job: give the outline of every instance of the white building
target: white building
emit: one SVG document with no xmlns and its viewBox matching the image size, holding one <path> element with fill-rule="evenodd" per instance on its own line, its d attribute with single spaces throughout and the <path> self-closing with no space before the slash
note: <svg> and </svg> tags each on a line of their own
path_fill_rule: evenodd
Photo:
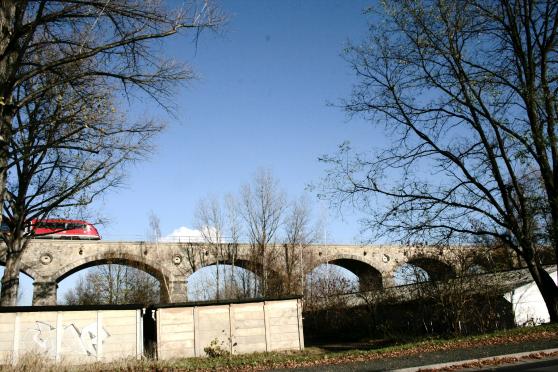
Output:
<svg viewBox="0 0 558 372">
<path fill-rule="evenodd" d="M 515 316 L 515 323 L 520 326 L 542 324 L 550 321 L 549 314 L 542 296 L 535 283 L 533 281 L 515 289 L 505 295 L 505 299 L 511 303 Z M 555 267 L 547 270 L 553 279 L 556 284 L 558 280 L 557 269 Z"/>
</svg>

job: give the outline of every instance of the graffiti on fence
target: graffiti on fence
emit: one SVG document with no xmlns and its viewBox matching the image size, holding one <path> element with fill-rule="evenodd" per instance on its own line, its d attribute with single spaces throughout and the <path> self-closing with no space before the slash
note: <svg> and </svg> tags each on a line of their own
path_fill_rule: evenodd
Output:
<svg viewBox="0 0 558 372">
<path fill-rule="evenodd" d="M 98 327 L 96 321 L 81 328 L 72 323 L 63 326 L 59 354 L 69 353 L 73 354 L 96 357 L 98 353 L 99 348 L 110 335 L 103 327 Z M 51 356 L 55 356 L 57 351 L 57 329 L 50 324 L 42 321 L 35 321 L 34 327 L 28 329 L 26 339 L 31 341 L 32 348 L 45 355 Z"/>
</svg>

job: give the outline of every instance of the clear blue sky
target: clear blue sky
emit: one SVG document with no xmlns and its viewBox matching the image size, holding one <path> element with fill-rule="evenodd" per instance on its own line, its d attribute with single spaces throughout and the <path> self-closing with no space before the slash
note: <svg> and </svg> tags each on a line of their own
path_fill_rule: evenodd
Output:
<svg viewBox="0 0 558 372">
<path fill-rule="evenodd" d="M 237 193 L 242 185 L 249 182 L 258 168 L 269 168 L 291 198 L 301 195 L 308 184 L 319 182 L 324 175 L 324 166 L 317 161 L 320 155 L 335 152 L 339 143 L 349 140 L 354 147 L 364 150 L 383 144 L 382 135 L 368 123 L 358 119 L 349 120 L 339 108 L 328 106 L 328 102 L 335 103 L 349 95 L 354 77 L 348 64 L 340 55 L 348 40 L 359 41 L 365 37 L 370 19 L 362 11 L 376 1 L 308 0 L 216 1 L 229 20 L 219 33 L 203 32 L 195 49 L 190 35 L 176 37 L 163 43 L 162 49 L 166 54 L 189 64 L 199 78 L 179 89 L 173 103 L 176 107 L 176 117 L 167 116 L 152 101 L 130 107 L 131 114 L 164 119 L 169 128 L 155 141 L 156 150 L 149 159 L 131 166 L 125 187 L 111 192 L 93 206 L 93 210 L 111 222 L 98 228 L 106 240 L 144 240 L 148 229 L 148 216 L 151 210 L 160 217 L 162 234 L 167 235 L 181 226 L 193 228 L 194 209 L 199 200 L 209 195 L 221 196 L 227 193 Z M 342 218 L 336 211 L 329 211 L 327 242 L 355 243 L 360 241 L 357 216 L 346 210 Z M 30 282 L 24 281 L 24 303 L 30 302 Z M 315 208 L 317 214 L 328 206 L 316 201 Z M 74 284 L 65 279 L 61 291 Z"/>
<path fill-rule="evenodd" d="M 379 139 L 370 125 L 356 120 L 349 122 L 342 110 L 326 105 L 348 96 L 354 79 L 349 66 L 339 55 L 349 39 L 360 40 L 366 35 L 368 19 L 362 13 L 371 1 L 285 1 L 223 1 L 218 3 L 230 19 L 219 34 L 203 33 L 195 50 L 189 37 L 178 37 L 165 43 L 166 50 L 177 59 L 189 63 L 199 78 L 180 90 L 174 100 L 177 109 L 176 118 L 165 117 L 155 105 L 132 109 L 143 115 L 162 117 L 168 124 L 168 130 L 156 140 L 157 150 L 150 159 L 131 168 L 127 186 L 108 195 L 96 207 L 111 222 L 100 228 L 104 238 L 113 240 L 145 238 L 151 209 L 160 217 L 162 234 L 167 235 L 180 226 L 193 227 L 193 212 L 198 200 L 208 195 L 221 196 L 229 192 L 236 193 L 242 185 L 250 181 L 258 167 L 271 169 L 291 198 L 300 195 L 308 184 L 317 183 L 324 174 L 324 168 L 318 161 L 319 155 L 334 152 L 338 144 L 347 139 L 363 147 Z M 329 241 L 350 243 L 359 240 L 355 217 L 346 212 L 343 219 L 332 211 L 329 218 Z"/>
</svg>

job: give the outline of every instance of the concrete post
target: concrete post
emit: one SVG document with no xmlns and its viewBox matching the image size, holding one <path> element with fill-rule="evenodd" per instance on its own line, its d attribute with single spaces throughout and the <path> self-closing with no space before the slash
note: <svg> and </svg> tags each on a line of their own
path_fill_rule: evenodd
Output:
<svg viewBox="0 0 558 372">
<path fill-rule="evenodd" d="M 33 293 L 32 305 L 37 306 L 56 305 L 57 299 L 57 288 L 58 286 L 56 282 L 39 282 L 35 281 L 33 285 L 34 286 Z"/>
</svg>

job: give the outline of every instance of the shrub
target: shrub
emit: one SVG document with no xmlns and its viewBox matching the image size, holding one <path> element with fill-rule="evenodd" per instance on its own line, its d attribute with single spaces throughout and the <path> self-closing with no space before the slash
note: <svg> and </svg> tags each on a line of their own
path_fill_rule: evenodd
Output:
<svg viewBox="0 0 558 372">
<path fill-rule="evenodd" d="M 230 352 L 225 348 L 224 347 L 224 341 L 218 342 L 220 341 L 216 338 L 215 338 L 210 342 L 209 346 L 204 347 L 204 352 L 206 353 L 208 357 L 212 358 L 225 357 L 230 355 Z"/>
</svg>

